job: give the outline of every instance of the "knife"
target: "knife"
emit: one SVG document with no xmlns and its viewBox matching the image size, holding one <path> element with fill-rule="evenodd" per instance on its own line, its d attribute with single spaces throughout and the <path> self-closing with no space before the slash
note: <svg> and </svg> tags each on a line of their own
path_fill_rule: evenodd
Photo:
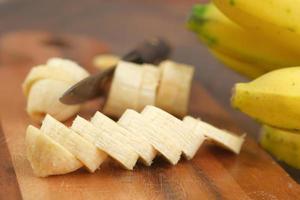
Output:
<svg viewBox="0 0 300 200">
<path fill-rule="evenodd" d="M 90 100 L 105 94 L 107 83 L 112 77 L 115 70 L 116 66 L 110 68 L 103 71 L 90 76 L 80 81 L 68 89 L 59 99 L 62 103 L 70 105 L 82 103 L 86 101 Z M 140 64 L 145 63 L 151 63 L 155 64 L 165 59 L 169 56 L 171 49 L 169 43 L 165 40 L 161 38 L 153 38 L 148 40 L 147 40 L 140 44 L 134 49 L 122 57 L 122 60 L 136 63 Z"/>
</svg>

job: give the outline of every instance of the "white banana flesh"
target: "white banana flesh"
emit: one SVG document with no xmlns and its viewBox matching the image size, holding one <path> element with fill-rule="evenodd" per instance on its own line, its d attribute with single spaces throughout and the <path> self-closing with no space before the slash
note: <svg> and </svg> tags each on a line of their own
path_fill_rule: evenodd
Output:
<svg viewBox="0 0 300 200">
<path fill-rule="evenodd" d="M 160 76 L 160 71 L 156 66 L 148 64 L 143 64 L 142 67 L 142 82 L 139 90 L 139 100 L 138 104 L 137 111 L 141 111 L 147 105 L 155 105 L 157 90 L 159 84 Z"/>
<path fill-rule="evenodd" d="M 28 96 L 27 102 L 27 106 L 26 110 L 33 120 L 37 122 L 41 122 L 46 114 L 50 114 L 50 115 L 55 117 L 58 121 L 63 121 L 67 119 L 76 113 L 80 110 L 80 105 L 67 105 L 63 104 L 58 100 L 61 96 L 71 85 L 68 83 L 56 80 L 48 79 L 44 79 L 37 82 L 32 86 Z"/>
<path fill-rule="evenodd" d="M 193 132 L 197 132 L 199 134 L 203 135 L 214 142 L 237 154 L 239 154 L 240 151 L 245 139 L 245 134 L 240 136 L 235 135 L 225 130 L 222 130 L 215 127 L 207 123 L 189 116 L 186 116 L 183 120 L 183 121 L 186 125 L 191 126 L 193 123 L 195 127 Z"/>
<path fill-rule="evenodd" d="M 116 69 L 113 79 L 108 98 L 103 111 L 105 114 L 116 117 L 120 117 L 126 109 L 132 109 L 140 111 L 147 105 L 153 105 L 155 104 L 157 89 L 159 83 L 160 73 L 159 69 L 153 65 L 147 64 L 139 65 L 123 61 L 120 61 Z"/>
<path fill-rule="evenodd" d="M 175 165 L 180 158 L 181 152 L 180 150 L 175 151 L 176 147 L 168 138 L 170 137 L 165 133 L 167 132 L 162 132 L 158 133 L 156 128 L 151 123 L 147 123 L 143 118 L 141 114 L 131 109 L 127 109 L 117 123 L 127 129 L 142 140 L 144 140 L 140 142 L 143 143 L 147 149 L 145 152 L 148 152 L 148 159 L 150 164 L 151 162 L 157 154 L 157 152 L 161 153 L 171 164 Z"/>
<path fill-rule="evenodd" d="M 77 64 L 69 60 L 57 58 L 52 58 L 44 65 L 40 65 L 36 67 L 33 67 L 27 76 L 23 84 L 23 91 L 27 99 L 27 111 L 31 118 L 36 121 L 40 123 L 46 114 L 50 114 L 60 121 L 64 121 L 66 120 L 78 112 L 80 108 L 80 105 L 67 105 L 60 103 L 59 99 L 65 91 L 75 83 L 80 80 L 88 76 L 88 72 L 82 68 Z"/>
<path fill-rule="evenodd" d="M 179 63 L 168 60 L 162 62 L 159 66 L 161 71 L 161 78 L 156 100 L 156 106 L 163 109 L 176 116 L 181 117 L 185 116 L 187 112 L 190 95 L 191 86 L 194 72 L 194 68 L 191 66 Z"/>
<path fill-rule="evenodd" d="M 91 143 L 67 127 L 66 126 L 49 115 L 47 115 L 43 121 L 41 128 L 41 131 L 63 146 L 68 150 L 78 159 L 85 165 L 90 172 L 94 172 L 106 158 L 106 154 L 98 149 L 95 145 Z"/>
<path fill-rule="evenodd" d="M 141 85 L 142 81 L 142 74 L 143 72 L 141 67 L 136 64 L 123 61 L 120 61 L 115 71 L 112 83 L 110 89 L 107 101 L 103 110 L 104 113 L 111 116 L 117 117 L 121 116 L 123 112 L 127 109 L 133 109 L 137 110 L 139 101 L 139 89 Z"/>
<path fill-rule="evenodd" d="M 100 149 L 105 152 L 121 164 L 127 169 L 132 170 L 135 164 L 138 159 L 138 155 L 127 142 L 128 139 L 118 132 L 114 132 L 110 130 L 99 128 L 94 125 L 88 121 L 78 116 L 77 116 L 70 128 L 87 140 L 92 143 Z"/>
<path fill-rule="evenodd" d="M 238 154 L 244 141 L 244 136 L 237 136 L 217 128 L 200 120 L 188 116 L 182 121 L 160 109 L 149 105 L 144 108 L 141 114 L 129 108 L 122 116 L 117 123 L 98 111 L 89 122 L 78 115 L 74 121 L 70 129 L 49 115 L 46 116 L 40 130 L 32 126 L 28 126 L 26 137 L 26 146 L 27 156 L 33 169 L 35 174 L 43 177 L 51 175 L 68 173 L 84 166 L 90 171 L 93 172 L 110 156 L 124 166 L 127 170 L 132 170 L 139 157 L 146 165 L 150 166 L 156 155 L 160 153 L 173 165 L 177 164 L 182 153 L 189 159 L 193 158 L 201 145 L 206 140 L 210 140 L 231 151 Z"/>
<path fill-rule="evenodd" d="M 40 130 L 35 127 L 30 125 L 27 129 L 25 142 L 26 144 L 26 154 L 35 175 L 39 177 L 44 177 L 52 175 L 64 174 L 72 172 L 82 167 L 82 163 L 71 153 L 62 146 L 50 138 L 45 134 L 43 134 Z"/>
<path fill-rule="evenodd" d="M 147 122 L 152 124 L 157 127 L 158 134 L 165 131 L 172 139 L 174 143 L 179 149 L 183 152 L 187 159 L 192 159 L 199 147 L 198 143 L 194 143 L 196 142 L 194 141 L 198 139 L 195 134 L 191 134 L 188 132 L 188 128 L 183 125 L 183 122 L 170 114 L 164 111 L 163 110 L 153 106 L 146 106 L 144 110 L 141 113 L 143 117 Z"/>
</svg>

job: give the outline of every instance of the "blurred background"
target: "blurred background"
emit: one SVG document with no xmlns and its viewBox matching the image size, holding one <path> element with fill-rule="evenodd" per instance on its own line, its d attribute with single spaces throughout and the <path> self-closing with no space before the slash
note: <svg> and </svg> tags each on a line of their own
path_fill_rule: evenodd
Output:
<svg viewBox="0 0 300 200">
<path fill-rule="evenodd" d="M 29 30 L 46 31 L 57 33 L 77 34 L 92 37 L 103 41 L 107 43 L 112 53 L 122 55 L 140 41 L 146 38 L 154 36 L 162 36 L 168 39 L 171 43 L 174 49 L 172 56 L 174 60 L 194 65 L 197 68 L 195 77 L 196 81 L 200 81 L 213 97 L 230 113 L 244 131 L 257 138 L 259 127 L 253 120 L 241 113 L 231 108 L 230 103 L 231 89 L 234 83 L 248 80 L 233 71 L 225 67 L 210 54 L 205 46 L 199 42 L 194 34 L 186 28 L 186 21 L 193 5 L 200 2 L 209 2 L 207 1 L 185 0 L 167 0 L 163 1 L 151 0 L 132 0 L 128 1 L 124 0 L 112 0 L 108 1 L 100 0 L 53 0 L 49 1 L 43 0 L 0 0 L 0 34 L 23 30 Z"/>
</svg>

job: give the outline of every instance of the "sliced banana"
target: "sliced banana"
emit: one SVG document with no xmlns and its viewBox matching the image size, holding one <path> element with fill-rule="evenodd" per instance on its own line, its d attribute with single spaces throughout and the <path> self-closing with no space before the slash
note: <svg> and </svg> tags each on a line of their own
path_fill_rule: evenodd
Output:
<svg viewBox="0 0 300 200">
<path fill-rule="evenodd" d="M 42 133 L 43 132 L 60 144 L 68 150 L 85 165 L 90 172 L 94 172 L 106 158 L 108 156 L 104 152 L 100 151 L 96 146 L 85 139 L 49 115 L 47 115 L 43 121 L 41 128 Z"/>
<path fill-rule="evenodd" d="M 66 149 L 62 146 L 50 138 L 45 134 L 44 134 L 38 129 L 33 126 L 29 125 L 26 132 L 26 137 L 25 141 L 26 147 L 26 154 L 35 175 L 39 177 L 44 177 L 52 175 L 64 174 L 72 172 L 82 167 L 82 163 L 72 154 Z"/>
<path fill-rule="evenodd" d="M 161 70 L 161 78 L 155 105 L 160 108 L 169 112 L 169 113 L 179 117 L 182 117 L 186 115 L 188 108 L 191 87 L 194 70 L 195 69 L 191 66 L 175 62 L 168 60 L 162 62 L 159 66 Z"/>
<path fill-rule="evenodd" d="M 52 58 L 48 60 L 46 65 L 51 68 L 55 68 L 63 71 L 66 72 L 77 82 L 90 75 L 89 74 L 84 68 L 83 68 L 75 62 L 72 61 L 67 59 L 57 58 Z"/>
<path fill-rule="evenodd" d="M 195 135 L 189 133 L 187 128 L 184 126 L 183 122 L 170 114 L 154 106 L 146 106 L 142 112 L 141 113 L 144 119 L 148 121 L 148 123 L 150 123 L 157 127 L 158 135 L 159 133 L 165 131 L 171 138 L 172 136 L 172 140 L 177 147 L 183 152 L 187 159 L 191 159 L 195 154 L 198 149 L 198 145 L 196 144 L 195 146 Z"/>
<path fill-rule="evenodd" d="M 141 111 L 147 105 L 155 105 L 157 90 L 160 78 L 160 71 L 156 66 L 148 64 L 143 64 L 142 67 L 142 82 L 140 87 L 139 98 L 138 104 L 137 111 Z"/>
<path fill-rule="evenodd" d="M 132 147 L 133 150 L 137 153 L 144 163 L 149 164 L 148 158 L 144 151 L 145 151 L 144 144 L 140 144 L 141 140 L 140 140 L 131 132 L 124 128 L 108 117 L 103 114 L 97 111 L 91 119 L 91 123 L 96 127 L 116 134 L 124 136 L 122 141 Z"/>
<path fill-rule="evenodd" d="M 61 96 L 70 86 L 68 83 L 56 80 L 50 79 L 44 79 L 35 83 L 31 88 L 27 101 L 27 112 L 33 120 L 37 122 L 41 122 L 46 114 L 50 114 L 60 121 L 65 121 L 80 110 L 80 105 L 67 105 L 63 104 L 58 100 Z"/>
<path fill-rule="evenodd" d="M 194 125 L 192 126 L 196 127 L 194 128 L 194 132 L 198 132 L 200 134 L 198 135 L 203 135 L 207 137 L 210 141 L 211 140 L 221 146 L 237 154 L 239 154 L 241 147 L 244 142 L 245 138 L 245 134 L 240 136 L 235 135 L 225 130 L 222 130 L 215 127 L 207 123 L 189 116 L 185 116 L 182 122 L 188 126 Z"/>
<path fill-rule="evenodd" d="M 174 165 L 179 161 L 181 153 L 180 149 L 169 139 L 170 137 L 169 133 L 165 131 L 158 132 L 158 128 L 144 120 L 143 121 L 143 116 L 139 113 L 131 109 L 127 109 L 126 111 L 119 120 L 118 123 L 130 131 L 134 134 L 143 138 L 147 141 L 160 153 L 172 164 Z M 150 156 L 154 158 L 156 154 L 156 152 L 149 147 Z"/>
<path fill-rule="evenodd" d="M 23 91 L 26 97 L 28 96 L 29 92 L 31 89 L 32 85 L 34 85 L 37 81 L 45 79 L 50 79 L 57 80 L 65 82 L 72 84 L 75 81 L 74 78 L 67 73 L 60 69 L 56 68 L 50 68 L 45 66 L 47 65 L 43 65 L 35 67 L 34 67 L 31 69 L 24 82 L 22 85 Z"/>
<path fill-rule="evenodd" d="M 37 122 L 41 122 L 45 115 L 45 114 L 49 113 L 50 114 L 60 121 L 65 121 L 80 110 L 79 105 L 71 106 L 60 103 L 59 99 L 65 91 L 78 81 L 88 76 L 88 72 L 72 61 L 64 59 L 56 58 L 52 58 L 44 65 L 33 67 L 27 76 L 23 84 L 23 91 L 27 98 L 27 111 L 30 116 Z"/>
<path fill-rule="evenodd" d="M 127 169 L 132 170 L 136 163 L 138 159 L 138 155 L 132 148 L 128 143 L 128 139 L 118 132 L 114 132 L 114 130 L 109 128 L 102 128 L 101 126 L 97 127 L 92 124 L 86 120 L 78 116 L 77 116 L 72 124 L 71 129 L 73 130 L 90 142 L 91 142 L 100 149 L 105 152 L 120 163 Z"/>
<path fill-rule="evenodd" d="M 117 117 L 121 116 L 124 111 L 128 108 L 137 110 L 139 102 L 139 89 L 141 85 L 142 81 L 142 74 L 143 72 L 140 66 L 136 64 L 123 61 L 120 61 L 116 69 L 111 86 L 108 97 L 107 101 L 103 110 L 104 113 L 111 116 Z"/>
</svg>

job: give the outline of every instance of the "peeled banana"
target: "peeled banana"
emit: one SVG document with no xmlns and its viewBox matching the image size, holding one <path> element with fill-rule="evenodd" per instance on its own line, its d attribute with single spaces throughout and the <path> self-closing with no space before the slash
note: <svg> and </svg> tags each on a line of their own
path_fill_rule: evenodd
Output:
<svg viewBox="0 0 300 200">
<path fill-rule="evenodd" d="M 300 93 L 299 95 L 300 87 L 300 67 L 292 67 L 273 71 L 266 74 L 248 83 L 239 83 L 235 85 L 232 97 L 232 105 L 236 108 L 263 123 L 277 127 L 289 129 L 300 129 L 300 125 L 299 121 L 300 117 Z"/>
<path fill-rule="evenodd" d="M 286 46 L 286 47 L 299 55 L 300 45 L 300 27 L 299 23 L 300 19 L 300 0 L 271 0 L 267 1 L 255 0 L 213 0 L 213 3 L 225 14 L 231 19 L 240 25 L 248 30 L 264 36 L 271 39 L 275 43 Z"/>
<path fill-rule="evenodd" d="M 109 156 L 120 163 L 127 169 L 132 170 L 139 157 L 146 165 L 150 166 L 156 155 L 160 154 L 164 156 L 171 164 L 175 165 L 179 160 L 182 153 L 189 159 L 193 157 L 203 142 L 208 139 L 212 140 L 238 154 L 244 140 L 244 136 L 234 136 L 225 131 L 222 131 L 204 122 L 195 119 L 191 117 L 187 117 L 182 121 L 156 107 L 147 105 L 143 110 L 141 114 L 133 110 L 129 109 L 124 113 L 117 123 L 99 112 L 95 113 L 90 122 L 79 116 L 74 120 L 70 129 L 49 115 L 45 117 L 40 130 L 32 126 L 28 127 L 26 135 L 26 149 L 28 159 L 36 175 L 42 177 L 51 175 L 67 173 L 84 166 L 91 172 L 94 172 L 105 160 Z"/>
<path fill-rule="evenodd" d="M 228 66 L 243 72 L 248 71 L 251 76 L 253 71 L 270 71 L 278 68 L 294 66 L 300 64 L 299 53 L 295 52 L 281 44 L 273 41 L 250 29 L 245 29 L 236 24 L 229 19 L 216 8 L 214 4 L 210 3 L 208 4 L 199 4 L 194 7 L 188 22 L 188 25 L 190 29 L 197 33 L 198 37 L 212 50 L 228 55 L 226 56 L 234 57 L 245 62 L 255 64 L 249 66 L 249 69 L 245 69 L 245 66 L 240 67 L 234 63 L 230 62 L 224 63 L 230 65 Z"/>
<path fill-rule="evenodd" d="M 162 61 L 159 66 L 161 71 L 161 76 L 160 83 L 158 88 L 156 101 L 155 106 L 167 111 L 172 114 L 179 117 L 183 117 L 187 113 L 192 81 L 193 79 L 194 69 L 192 66 L 184 64 L 174 62 L 170 60 Z"/>
<path fill-rule="evenodd" d="M 263 126 L 262 131 L 260 137 L 260 142 L 261 146 L 269 152 L 279 160 L 281 160 L 295 168 L 300 169 L 300 132 L 298 131 L 287 130 L 275 128 L 270 126 Z"/>
<path fill-rule="evenodd" d="M 26 150 L 27 158 L 29 161 L 33 170 L 34 174 L 39 177 L 44 177 L 52 175 L 65 174 L 76 170 L 82 167 L 82 163 L 71 153 L 62 146 L 50 138 L 45 134 L 44 134 L 38 129 L 31 125 L 27 127 L 25 143 L 26 143 Z"/>
<path fill-rule="evenodd" d="M 77 64 L 69 60 L 58 58 L 52 58 L 44 65 L 33 67 L 27 76 L 23 84 L 23 91 L 27 99 L 27 107 L 26 109 L 31 118 L 40 123 L 44 117 L 47 113 L 55 117 L 57 120 L 62 121 L 66 120 L 79 111 L 81 105 L 67 105 L 60 103 L 59 99 L 64 92 L 75 83 L 80 80 L 88 76 L 88 72 L 82 68 Z"/>
</svg>

